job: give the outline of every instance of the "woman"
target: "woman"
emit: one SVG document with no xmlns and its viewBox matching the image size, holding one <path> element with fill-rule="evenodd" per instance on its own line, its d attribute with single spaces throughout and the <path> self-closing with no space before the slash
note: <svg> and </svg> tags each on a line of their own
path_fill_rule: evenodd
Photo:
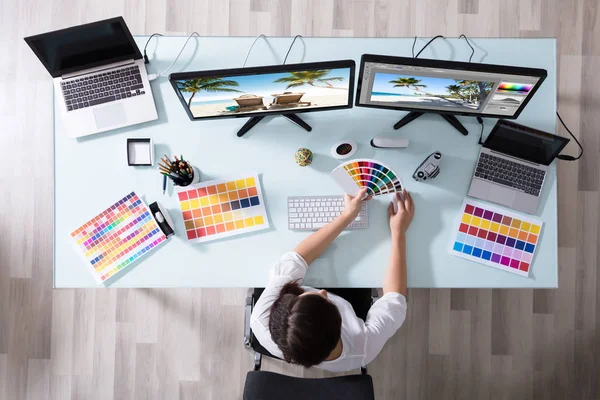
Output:
<svg viewBox="0 0 600 400">
<path fill-rule="evenodd" d="M 414 215 L 414 205 L 410 194 L 404 190 L 402 197 L 396 193 L 397 213 L 392 202 L 388 208 L 392 247 L 383 283 L 384 295 L 372 305 L 365 321 L 357 317 L 350 303 L 338 296 L 320 290 L 299 286 L 307 271 L 308 265 L 318 258 L 344 229 L 359 213 L 361 200 L 365 194 L 364 188 L 355 198 L 345 195 L 345 208 L 341 215 L 300 243 L 293 251 L 284 255 L 270 270 L 268 284 L 254 308 L 251 319 L 251 327 L 254 334 L 263 347 L 276 356 L 307 367 L 315 366 L 330 371 L 345 371 L 359 368 L 371 362 L 381 350 L 386 342 L 401 326 L 406 316 L 406 233 Z"/>
</svg>

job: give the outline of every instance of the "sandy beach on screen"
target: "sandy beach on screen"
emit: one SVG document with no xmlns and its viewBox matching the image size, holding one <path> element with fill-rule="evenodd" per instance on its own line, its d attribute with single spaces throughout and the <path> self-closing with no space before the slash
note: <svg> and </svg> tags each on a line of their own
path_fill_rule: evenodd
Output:
<svg viewBox="0 0 600 400">
<path fill-rule="evenodd" d="M 450 99 L 451 102 L 438 97 L 428 96 L 396 96 L 376 95 L 371 96 L 371 101 L 398 103 L 420 103 L 424 105 L 442 107 L 452 107 L 463 106 L 472 109 L 476 109 L 479 107 L 475 104 L 471 104 L 459 99 Z"/>
<path fill-rule="evenodd" d="M 336 105 L 347 105 L 348 101 L 348 91 L 332 89 L 332 91 L 338 92 L 328 95 L 311 95 L 308 93 L 304 95 L 301 99 L 302 102 L 310 102 L 311 106 L 305 105 L 295 108 L 302 109 L 324 107 Z M 238 113 L 225 110 L 225 107 L 229 106 L 238 105 L 233 99 L 231 102 L 212 104 L 207 104 L 203 105 L 193 102 L 190 108 L 192 113 L 195 117 L 200 117 L 220 115 L 229 115 L 242 114 L 241 112 Z M 283 109 L 287 110 L 294 109 L 294 107 L 290 107 L 280 108 L 272 107 L 267 110 L 246 111 L 242 113 L 247 114 L 258 113 L 268 111 L 278 111 Z M 263 100 L 263 104 L 267 107 L 271 103 L 272 97 L 265 97 Z"/>
</svg>

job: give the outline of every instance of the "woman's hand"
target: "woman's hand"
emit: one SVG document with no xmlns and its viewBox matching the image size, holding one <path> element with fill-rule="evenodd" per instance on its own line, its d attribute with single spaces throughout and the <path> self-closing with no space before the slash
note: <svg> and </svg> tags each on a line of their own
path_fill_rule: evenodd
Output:
<svg viewBox="0 0 600 400">
<path fill-rule="evenodd" d="M 357 217 L 360 211 L 361 203 L 362 200 L 367 191 L 367 188 L 361 188 L 355 197 L 345 194 L 344 199 L 345 207 L 341 215 L 349 219 L 349 223 Z M 369 196 L 365 201 L 369 200 L 370 198 Z"/>
<path fill-rule="evenodd" d="M 388 207 L 388 212 L 389 222 L 392 238 L 400 238 L 404 236 L 414 216 L 414 204 L 410 193 L 403 189 L 403 200 L 399 193 L 396 193 L 394 200 L 397 204 L 397 212 L 394 212 L 394 206 L 391 201 Z"/>
</svg>

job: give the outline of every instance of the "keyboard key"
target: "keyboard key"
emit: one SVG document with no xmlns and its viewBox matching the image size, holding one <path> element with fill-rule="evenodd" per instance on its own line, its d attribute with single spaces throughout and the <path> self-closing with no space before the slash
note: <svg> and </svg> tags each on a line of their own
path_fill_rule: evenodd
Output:
<svg viewBox="0 0 600 400">
<path fill-rule="evenodd" d="M 105 97 L 100 99 L 96 99 L 92 100 L 89 102 L 91 106 L 92 106 L 105 103 L 116 100 L 115 96 L 108 96 L 110 97 Z"/>
</svg>

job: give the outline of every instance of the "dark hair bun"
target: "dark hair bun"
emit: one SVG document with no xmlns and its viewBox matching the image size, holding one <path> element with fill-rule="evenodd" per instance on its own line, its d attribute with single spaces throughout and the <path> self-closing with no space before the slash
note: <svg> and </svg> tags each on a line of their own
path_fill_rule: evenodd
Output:
<svg viewBox="0 0 600 400">
<path fill-rule="evenodd" d="M 290 282 L 283 286 L 277 299 L 272 305 L 269 323 L 269 328 L 272 340 L 277 344 L 287 362 L 294 362 L 307 367 L 318 364 L 325 360 L 338 343 L 341 333 L 341 316 L 336 306 L 328 300 L 318 295 L 299 296 L 305 292 L 297 282 Z"/>
</svg>

